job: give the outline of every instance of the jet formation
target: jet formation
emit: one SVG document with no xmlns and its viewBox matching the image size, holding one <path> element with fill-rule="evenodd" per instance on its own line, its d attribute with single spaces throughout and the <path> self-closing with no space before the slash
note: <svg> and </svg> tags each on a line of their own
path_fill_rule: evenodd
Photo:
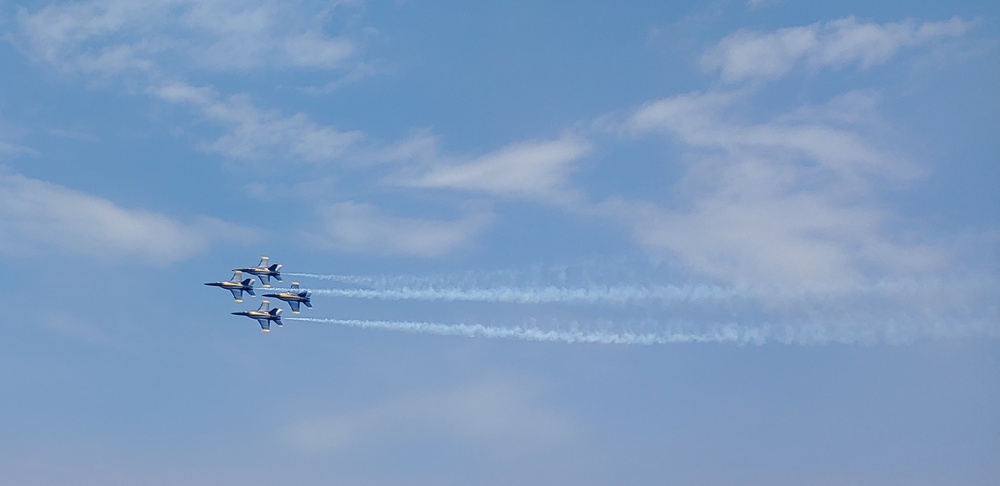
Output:
<svg viewBox="0 0 1000 486">
<path fill-rule="evenodd" d="M 270 279 L 273 278 L 278 281 L 282 281 L 280 273 L 281 264 L 270 264 L 268 256 L 262 256 L 257 266 L 233 269 L 233 277 L 228 281 L 213 282 L 205 283 L 206 286 L 215 286 L 231 291 L 236 303 L 242 303 L 244 291 L 251 296 L 256 296 L 253 287 L 255 281 L 251 278 L 242 279 L 243 274 L 247 273 L 258 277 L 264 288 L 270 288 Z M 257 320 L 261 327 L 262 332 L 270 332 L 270 325 L 273 321 L 279 328 L 283 326 L 280 315 L 283 309 L 277 308 L 270 308 L 270 301 L 264 299 L 258 309 L 241 312 L 234 312 L 230 314 L 243 316 Z M 288 303 L 293 314 L 299 314 L 301 305 L 312 308 L 310 291 L 301 290 L 298 282 L 293 282 L 287 292 L 264 294 L 263 297 L 277 298 Z"/>
</svg>

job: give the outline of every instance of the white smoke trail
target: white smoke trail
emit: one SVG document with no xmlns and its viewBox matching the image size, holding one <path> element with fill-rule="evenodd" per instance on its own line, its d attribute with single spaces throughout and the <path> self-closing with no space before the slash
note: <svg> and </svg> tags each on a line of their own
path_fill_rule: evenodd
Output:
<svg viewBox="0 0 1000 486">
<path fill-rule="evenodd" d="M 527 304 L 562 303 L 578 304 L 595 303 L 624 304 L 632 302 L 651 300 L 662 302 L 675 302 L 729 299 L 751 293 L 748 289 L 730 288 L 703 285 L 699 286 L 621 286 L 578 288 L 549 287 L 531 288 L 497 287 L 491 288 L 412 288 L 408 287 L 381 289 L 348 289 L 302 288 L 315 294 L 340 297 L 388 300 L 462 301 Z M 281 292 L 291 289 L 273 289 Z"/>
<path fill-rule="evenodd" d="M 335 281 L 359 285 L 371 285 L 386 280 L 373 277 L 350 275 L 328 274 L 300 273 L 294 273 L 286 272 L 282 275 L 290 277 L 298 277 L 311 278 L 319 280 L 326 280 Z"/>
<path fill-rule="evenodd" d="M 724 326 L 702 333 L 671 332 L 649 333 L 567 330 L 547 330 L 520 326 L 508 327 L 478 324 L 448 324 L 424 322 L 311 318 L 302 318 L 285 318 L 285 320 L 336 324 L 349 327 L 451 336 L 517 339 L 531 341 L 542 341 L 574 343 L 645 345 L 683 343 L 715 343 L 760 344 L 764 342 L 764 337 L 759 330 L 743 328 L 733 325 Z"/>
<path fill-rule="evenodd" d="M 481 276 L 471 273 L 464 276 L 371 276 L 301 273 L 289 273 L 285 275 L 341 282 L 370 288 L 302 288 L 319 295 L 353 298 L 389 300 L 456 301 L 528 304 L 560 303 L 575 304 L 624 304 L 646 301 L 666 303 L 709 301 L 714 302 L 736 299 L 755 299 L 766 303 L 793 302 L 803 303 L 850 297 L 875 297 L 894 298 L 904 295 L 916 295 L 948 288 L 966 287 L 966 284 L 945 283 L 937 279 L 892 279 L 850 284 L 813 284 L 782 287 L 760 285 L 751 287 L 746 285 L 674 284 L 653 283 L 645 284 L 608 284 L 580 286 L 542 284 L 536 277 L 517 278 L 511 277 L 512 272 L 497 273 L 506 279 L 529 281 L 518 285 L 492 285 L 493 273 Z"/>
<path fill-rule="evenodd" d="M 948 339 L 974 337 L 1000 337 L 1000 331 L 995 324 L 984 321 L 955 325 L 950 323 L 886 320 L 877 325 L 866 319 L 835 322 L 724 324 L 662 324 L 646 322 L 638 326 L 647 331 L 633 331 L 623 324 L 605 324 L 599 329 L 580 329 L 580 323 L 573 323 L 572 329 L 545 329 L 528 325 L 491 325 L 475 323 L 448 324 L 428 322 L 289 317 L 284 320 L 335 324 L 348 327 L 461 337 L 537 341 L 622 345 L 660 345 L 690 343 L 734 344 L 738 345 L 775 343 L 789 345 L 860 344 L 905 344 L 924 339 Z"/>
<path fill-rule="evenodd" d="M 348 326 L 449 335 L 546 341 L 634 344 L 660 344 L 690 342 L 757 344 L 767 342 L 802 345 L 835 343 L 852 344 L 901 344 L 923 339 L 1000 338 L 1000 286 L 995 276 L 956 275 L 926 278 L 907 278 L 786 286 L 761 286 L 670 284 L 653 276 L 606 273 L 597 274 L 512 271 L 429 276 L 378 276 L 287 274 L 369 287 L 304 289 L 321 296 L 404 301 L 482 302 L 482 315 L 502 315 L 514 322 L 536 322 L 540 319 L 595 323 L 554 330 L 533 325 L 444 324 L 428 322 L 322 319 L 314 322 L 330 322 Z M 515 308 L 490 309 L 486 305 L 531 304 Z M 659 317 L 686 324 L 660 324 Z M 596 285 L 604 276 L 615 283 Z"/>
</svg>

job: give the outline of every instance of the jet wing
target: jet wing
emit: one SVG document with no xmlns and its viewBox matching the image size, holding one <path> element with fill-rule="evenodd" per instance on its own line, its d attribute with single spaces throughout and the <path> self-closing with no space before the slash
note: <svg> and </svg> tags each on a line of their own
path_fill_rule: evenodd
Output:
<svg viewBox="0 0 1000 486">
<path fill-rule="evenodd" d="M 235 302 L 242 302 L 243 293 L 242 289 L 229 289 L 233 295 Z"/>
<path fill-rule="evenodd" d="M 263 333 L 264 332 L 269 332 L 270 322 L 268 319 L 262 319 L 264 318 L 260 319 L 257 319 L 261 327 Z"/>
<path fill-rule="evenodd" d="M 262 283 L 263 287 L 270 287 L 270 276 L 266 274 L 260 274 L 262 275 L 258 275 L 258 277 Z"/>
<path fill-rule="evenodd" d="M 297 301 L 289 301 L 289 304 L 292 310 L 293 314 L 299 314 L 300 310 L 300 303 Z"/>
</svg>

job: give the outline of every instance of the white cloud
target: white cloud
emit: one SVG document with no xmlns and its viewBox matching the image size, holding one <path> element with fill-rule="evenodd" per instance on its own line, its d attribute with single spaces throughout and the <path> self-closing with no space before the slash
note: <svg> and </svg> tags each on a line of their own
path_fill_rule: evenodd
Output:
<svg viewBox="0 0 1000 486">
<path fill-rule="evenodd" d="M 338 451 L 349 447 L 384 446 L 393 443 L 402 444 L 416 440 L 425 443 L 429 440 L 453 441 L 471 447 L 488 447 L 505 454 L 531 454 L 568 444 L 576 435 L 573 424 L 567 417 L 544 408 L 528 389 L 505 383 L 472 385 L 468 387 L 434 393 L 425 393 L 400 397 L 364 409 L 299 421 L 286 428 L 286 438 L 297 448 L 311 452 Z"/>
<path fill-rule="evenodd" d="M 681 142 L 681 160 L 689 161 L 685 176 L 672 187 L 675 203 L 670 209 L 649 203 L 618 199 L 605 202 L 600 210 L 631 223 L 637 242 L 653 250 L 673 255 L 695 268 L 716 277 L 747 282 L 791 282 L 852 279 L 871 271 L 901 271 L 931 268 L 943 262 L 943 255 L 928 246 L 895 242 L 885 234 L 891 214 L 881 207 L 873 195 L 887 184 L 898 184 L 919 175 L 920 171 L 897 155 L 878 149 L 856 126 L 872 124 L 871 100 L 857 95 L 838 98 L 823 106 L 801 108 L 767 122 L 741 122 L 735 115 L 744 93 L 691 93 L 652 102 L 638 109 L 622 126 L 632 134 L 655 133 L 667 135 Z"/>
<path fill-rule="evenodd" d="M 749 10 L 754 10 L 760 8 L 779 4 L 783 0 L 748 0 L 746 4 Z"/>
<path fill-rule="evenodd" d="M 149 89 L 150 94 L 165 101 L 191 105 L 200 110 L 203 116 L 226 127 L 227 133 L 214 141 L 200 145 L 203 150 L 236 159 L 255 160 L 292 156 L 312 162 L 329 161 L 341 155 L 350 147 L 365 137 L 361 131 L 340 131 L 333 127 L 319 124 L 303 113 L 288 115 L 261 110 L 255 106 L 244 96 L 232 96 L 226 99 L 220 99 L 217 93 L 209 88 L 191 86 L 185 83 L 173 82 L 159 85 Z"/>
<path fill-rule="evenodd" d="M 459 190 L 522 198 L 550 200 L 564 200 L 571 197 L 568 187 L 568 176 L 573 172 L 573 163 L 590 151 L 590 144 L 584 140 L 570 135 L 556 140 L 549 141 L 516 143 L 466 162 L 456 163 L 438 163 L 415 174 L 409 173 L 398 176 L 394 182 L 410 187 Z"/>
<path fill-rule="evenodd" d="M 0 117 L 0 157 L 5 158 L 26 155 L 37 155 L 38 151 L 28 146 L 16 142 L 14 141 L 24 137 L 29 132 L 26 128 L 10 122 Z"/>
<path fill-rule="evenodd" d="M 293 65 L 305 67 L 322 68 L 332 67 L 340 65 L 353 54 L 356 48 L 353 42 L 341 38 L 332 39 L 316 32 L 310 32 L 300 35 L 290 36 L 283 40 L 283 47 L 286 59 Z"/>
<path fill-rule="evenodd" d="M 323 31 L 334 9 L 328 6 L 261 0 L 149 0 L 141 2 L 126 0 L 93 0 L 67 4 L 52 4 L 34 12 L 19 7 L 16 19 L 19 27 L 12 38 L 35 58 L 65 70 L 98 73 L 106 76 L 133 71 L 148 71 L 171 64 L 179 70 L 194 66 L 208 70 L 248 70 L 259 67 L 334 69 L 345 67 L 358 49 L 355 41 L 346 36 L 326 36 Z"/>
<path fill-rule="evenodd" d="M 121 208 L 108 200 L 54 184 L 18 175 L 0 175 L 0 253 L 11 256 L 38 255 L 52 252 L 69 255 L 85 256 L 107 261 L 137 259 L 156 264 L 166 264 L 181 260 L 205 249 L 211 242 L 240 229 L 216 219 L 204 218 L 192 224 L 180 223 L 162 214 L 146 210 Z"/>
<path fill-rule="evenodd" d="M 330 81 L 321 86 L 308 86 L 300 88 L 303 92 L 313 94 L 324 94 L 333 92 L 347 86 L 355 84 L 365 79 L 378 74 L 393 74 L 395 71 L 395 67 L 381 63 L 377 61 L 361 62 L 354 65 L 355 66 L 341 76 Z"/>
<path fill-rule="evenodd" d="M 919 23 L 911 19 L 893 23 L 881 24 L 860 21 L 852 16 L 827 22 L 781 29 L 769 33 L 741 30 L 724 38 L 702 57 L 702 66 L 709 71 L 719 71 L 723 81 L 732 83 L 752 79 L 774 79 L 785 75 L 801 63 L 811 68 L 841 68 L 854 63 L 863 69 L 886 62 L 901 48 L 923 44 L 937 38 L 963 35 L 972 24 L 956 17 L 946 21 Z"/>
<path fill-rule="evenodd" d="M 397 163 L 432 163 L 444 158 L 439 151 L 439 138 L 427 129 L 419 130 L 400 140 L 379 149 L 367 155 L 368 160 L 378 163 L 388 162 Z"/>
<path fill-rule="evenodd" d="M 775 120 L 761 123 L 739 122 L 729 113 L 744 97 L 744 93 L 724 92 L 705 93 L 690 93 L 654 101 L 639 108 L 623 125 L 626 130 L 635 133 L 659 132 L 678 139 L 689 146 L 712 149 L 720 149 L 732 156 L 753 155 L 794 161 L 808 159 L 818 164 L 822 170 L 817 176 L 837 175 L 857 183 L 861 175 L 877 175 L 892 179 L 904 179 L 919 175 L 919 170 L 898 156 L 878 149 L 857 131 L 836 126 L 828 122 L 830 117 L 838 117 L 845 121 L 863 116 L 871 117 L 870 108 L 852 115 L 848 111 L 853 107 L 841 98 L 836 99 L 832 109 L 828 106 L 812 109 L 800 108 L 791 115 L 779 117 Z"/>
<path fill-rule="evenodd" d="M 36 150 L 29 147 L 0 140 L 0 156 L 34 155 L 39 154 Z"/>
<path fill-rule="evenodd" d="M 80 315 L 56 310 L 48 310 L 41 313 L 37 321 L 42 327 L 71 339 L 76 339 L 93 344 L 104 345 L 113 345 L 116 343 L 107 335 L 107 329 L 90 323 L 82 319 Z"/>
<path fill-rule="evenodd" d="M 322 207 L 317 211 L 323 230 L 306 234 L 306 239 L 318 246 L 347 251 L 425 257 L 439 257 L 467 247 L 470 240 L 488 225 L 491 218 L 485 215 L 474 215 L 456 221 L 399 217 L 382 214 L 376 207 L 370 204 L 350 202 L 343 202 Z"/>
</svg>

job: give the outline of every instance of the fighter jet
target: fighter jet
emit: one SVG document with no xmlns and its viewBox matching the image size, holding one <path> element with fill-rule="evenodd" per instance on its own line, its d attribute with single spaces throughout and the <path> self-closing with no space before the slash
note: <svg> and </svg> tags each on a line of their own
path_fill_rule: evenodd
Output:
<svg viewBox="0 0 1000 486">
<path fill-rule="evenodd" d="M 245 268 L 235 269 L 232 271 L 240 271 L 254 275 L 258 277 L 262 283 L 264 288 L 270 287 L 270 278 L 273 277 L 278 281 L 282 281 L 280 274 L 280 269 L 282 265 L 276 264 L 268 265 L 270 259 L 266 256 L 262 256 L 258 266 L 250 268 Z"/>
<path fill-rule="evenodd" d="M 216 286 L 231 291 L 236 302 L 242 302 L 243 292 L 248 292 L 251 296 L 255 296 L 253 288 L 254 281 L 250 278 L 245 279 L 241 281 L 242 272 L 239 271 L 235 271 L 231 281 L 226 281 L 210 283 L 205 283 L 206 286 Z"/>
<path fill-rule="evenodd" d="M 289 303 L 293 314 L 300 314 L 300 304 L 303 304 L 307 307 L 312 308 L 310 297 L 311 293 L 307 291 L 300 291 L 299 282 L 293 282 L 290 287 L 290 291 L 277 294 L 265 294 L 264 297 L 273 297 Z"/>
<path fill-rule="evenodd" d="M 261 327 L 262 332 L 270 332 L 270 322 L 274 321 L 278 327 L 282 327 L 283 326 L 280 315 L 282 311 L 280 308 L 269 309 L 269 301 L 264 300 L 258 309 L 244 312 L 233 312 L 230 314 L 249 317 L 258 321 Z"/>
</svg>

